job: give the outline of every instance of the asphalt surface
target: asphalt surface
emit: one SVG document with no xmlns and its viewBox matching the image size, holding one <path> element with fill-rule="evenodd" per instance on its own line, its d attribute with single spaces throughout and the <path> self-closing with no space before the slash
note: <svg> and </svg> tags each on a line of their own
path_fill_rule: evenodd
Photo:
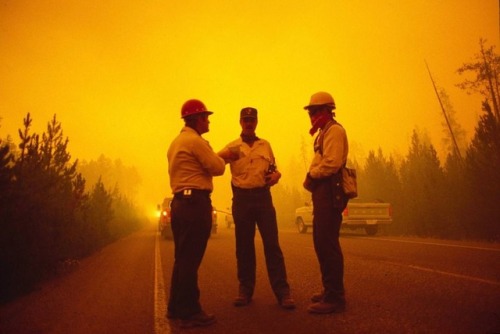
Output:
<svg viewBox="0 0 500 334">
<path fill-rule="evenodd" d="M 253 302 L 247 307 L 233 307 L 232 302 L 238 291 L 233 230 L 219 226 L 219 232 L 210 239 L 205 257 L 199 272 L 201 302 L 205 311 L 216 314 L 217 323 L 207 328 L 181 329 L 177 321 L 167 321 L 164 316 L 173 259 L 173 242 L 159 238 L 153 226 L 112 244 L 90 258 L 82 260 L 74 270 L 44 284 L 36 291 L 0 307 L 0 333 L 274 333 L 500 333 L 500 244 L 457 242 L 411 238 L 396 238 L 384 236 L 367 237 L 363 234 L 343 233 L 341 240 L 345 258 L 345 282 L 348 304 L 345 314 L 315 315 L 306 313 L 310 296 L 321 290 L 319 270 L 313 247 L 311 233 L 300 234 L 294 229 L 280 230 L 280 241 L 285 258 L 289 281 L 298 308 L 291 311 L 280 308 L 271 290 L 267 276 L 260 237 L 256 234 L 257 264 L 257 284 Z"/>
</svg>

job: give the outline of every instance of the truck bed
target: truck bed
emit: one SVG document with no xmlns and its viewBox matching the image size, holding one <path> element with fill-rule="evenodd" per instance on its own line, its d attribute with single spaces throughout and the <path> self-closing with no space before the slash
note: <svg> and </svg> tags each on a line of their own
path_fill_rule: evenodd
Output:
<svg viewBox="0 0 500 334">
<path fill-rule="evenodd" d="M 392 208 L 389 203 L 375 202 L 364 202 L 357 200 L 348 203 L 348 205 L 343 213 L 342 227 L 346 227 L 352 229 L 364 228 L 368 235 L 372 235 L 376 234 L 380 225 L 392 224 Z M 295 214 L 295 222 L 300 233 L 306 233 L 308 228 L 312 226 L 313 215 L 312 213 L 313 205 L 307 205 L 303 207 L 297 208 Z"/>
</svg>

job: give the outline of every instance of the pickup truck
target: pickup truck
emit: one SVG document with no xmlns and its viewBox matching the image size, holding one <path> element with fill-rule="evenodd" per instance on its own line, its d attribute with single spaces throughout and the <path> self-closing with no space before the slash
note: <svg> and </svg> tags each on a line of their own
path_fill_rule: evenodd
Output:
<svg viewBox="0 0 500 334">
<path fill-rule="evenodd" d="M 392 208 L 390 204 L 379 201 L 373 202 L 364 202 L 359 199 L 354 199 L 349 201 L 348 205 L 341 215 L 343 215 L 342 228 L 348 228 L 353 230 L 363 228 L 368 235 L 375 235 L 378 231 L 380 225 L 387 225 L 392 223 Z M 306 206 L 297 208 L 295 212 L 295 222 L 299 232 L 302 233 L 306 233 L 309 227 L 312 227 L 313 215 L 313 206 L 307 203 Z"/>
</svg>

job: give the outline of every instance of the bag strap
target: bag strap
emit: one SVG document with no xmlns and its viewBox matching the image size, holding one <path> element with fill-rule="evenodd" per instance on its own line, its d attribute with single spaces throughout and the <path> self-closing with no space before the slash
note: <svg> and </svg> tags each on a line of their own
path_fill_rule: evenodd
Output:
<svg viewBox="0 0 500 334">
<path fill-rule="evenodd" d="M 318 150 L 320 153 L 322 157 L 323 154 L 323 140 L 324 134 L 330 127 L 334 125 L 338 125 L 342 127 L 343 126 L 334 119 L 331 120 L 333 121 L 328 122 L 318 135 L 316 139 L 318 142 Z M 340 173 L 342 169 L 346 167 L 346 163 L 344 163 L 339 171 Z"/>
<path fill-rule="evenodd" d="M 318 142 L 318 149 L 321 155 L 323 155 L 323 146 L 324 134 L 331 126 L 338 125 L 341 127 L 343 126 L 334 119 L 331 120 L 333 121 L 328 122 L 318 135 L 316 139 Z"/>
<path fill-rule="evenodd" d="M 325 132 L 332 126 L 336 124 L 340 125 L 336 120 L 332 119 L 332 120 L 328 122 L 318 135 L 316 139 L 317 142 L 318 140 L 318 149 L 321 155 L 323 155 L 323 140 Z"/>
</svg>

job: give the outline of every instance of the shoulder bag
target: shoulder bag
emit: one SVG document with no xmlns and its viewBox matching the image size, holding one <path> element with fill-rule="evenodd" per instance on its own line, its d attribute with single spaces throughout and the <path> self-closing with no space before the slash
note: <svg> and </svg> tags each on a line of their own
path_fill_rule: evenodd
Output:
<svg viewBox="0 0 500 334">
<path fill-rule="evenodd" d="M 351 168 L 347 168 L 344 163 L 341 169 L 341 176 L 342 176 L 340 180 L 342 185 L 342 189 L 345 195 L 348 199 L 352 199 L 358 197 L 357 188 L 357 174 L 355 169 Z M 323 135 L 319 139 L 319 149 L 321 156 L 323 153 L 323 146 L 322 148 L 323 140 Z M 341 126 L 339 122 L 333 121 L 335 122 L 330 124 L 325 130 L 330 126 L 336 124 Z"/>
</svg>

